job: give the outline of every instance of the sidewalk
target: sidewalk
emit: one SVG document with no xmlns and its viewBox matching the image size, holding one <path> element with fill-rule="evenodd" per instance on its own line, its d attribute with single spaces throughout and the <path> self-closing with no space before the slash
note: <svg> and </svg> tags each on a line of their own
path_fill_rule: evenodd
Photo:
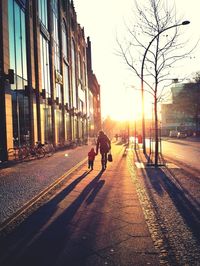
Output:
<svg viewBox="0 0 200 266">
<path fill-rule="evenodd" d="M 74 149 L 58 151 L 54 155 L 50 157 L 46 157 L 39 160 L 34 160 L 26 162 L 14 164 L 8 164 L 8 167 L 0 169 L 0 225 L 7 219 L 10 217 L 25 204 L 32 199 L 41 192 L 54 182 L 61 176 L 80 162 L 86 158 L 88 152 L 91 147 L 90 145 L 83 145 L 85 146 L 80 146 Z"/>
<path fill-rule="evenodd" d="M 88 171 L 86 163 L 66 182 L 64 188 L 51 198 L 52 199 L 30 216 L 25 222 L 20 225 L 18 229 L 4 240 L 0 241 L 0 247 L 4 254 L 4 260 L 0 259 L 0 265 L 17 265 L 60 266 L 64 265 L 73 266 L 93 266 L 114 265 L 121 266 L 144 265 L 159 265 L 159 255 L 155 249 L 154 245 L 149 232 L 133 181 L 127 167 L 127 160 L 123 155 L 124 147 L 120 145 L 113 145 L 112 152 L 114 161 L 108 164 L 106 171 L 101 172 L 100 157 L 98 154 L 93 171 Z"/>
</svg>

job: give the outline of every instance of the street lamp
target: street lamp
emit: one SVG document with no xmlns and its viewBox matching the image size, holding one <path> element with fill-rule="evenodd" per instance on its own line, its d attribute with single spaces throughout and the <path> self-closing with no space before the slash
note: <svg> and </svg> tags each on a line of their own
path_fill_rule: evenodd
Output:
<svg viewBox="0 0 200 266">
<path fill-rule="evenodd" d="M 142 128 L 143 146 L 143 153 L 146 154 L 146 150 L 145 133 L 145 122 L 144 105 L 144 65 L 147 53 L 150 47 L 153 42 L 159 35 L 168 30 L 172 28 L 173 28 L 181 26 L 191 24 L 189 23 L 191 22 L 186 20 L 179 24 L 176 24 L 168 27 L 162 30 L 155 35 L 149 43 L 144 53 L 141 68 L 141 89 L 142 107 Z"/>
</svg>

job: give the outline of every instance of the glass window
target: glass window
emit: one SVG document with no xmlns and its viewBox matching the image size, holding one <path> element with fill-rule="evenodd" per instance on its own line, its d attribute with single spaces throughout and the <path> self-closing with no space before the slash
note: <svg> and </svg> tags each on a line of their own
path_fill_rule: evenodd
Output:
<svg viewBox="0 0 200 266">
<path fill-rule="evenodd" d="M 16 66 L 15 65 L 15 41 L 14 24 L 14 10 L 13 1 L 9 1 L 8 10 L 9 27 L 9 48 L 10 64 L 10 68 L 15 70 Z"/>
<path fill-rule="evenodd" d="M 41 59 L 41 63 L 42 81 L 42 89 L 44 89 L 46 91 L 47 97 L 51 97 L 50 80 L 50 74 L 49 57 L 49 44 L 48 40 L 45 39 L 41 33 L 40 38 L 40 44 L 41 54 L 40 52 Z"/>
<path fill-rule="evenodd" d="M 87 80 L 86 76 L 87 72 L 86 74 L 86 68 L 85 63 L 84 61 L 83 68 L 83 82 L 84 86 L 88 86 L 86 84 L 86 80 Z"/>
<path fill-rule="evenodd" d="M 62 29 L 62 40 L 63 52 L 63 56 L 65 60 L 68 60 L 68 41 L 67 28 L 65 22 L 63 22 Z"/>
<path fill-rule="evenodd" d="M 21 77 L 22 77 L 22 56 L 21 39 L 21 19 L 18 18 L 22 17 L 20 15 L 20 10 L 19 6 L 15 3 L 14 2 L 15 15 L 14 13 L 15 29 L 15 38 L 16 52 L 15 57 L 16 55 L 16 74 Z"/>
<path fill-rule="evenodd" d="M 73 105 L 76 109 L 77 107 L 77 100 L 76 96 L 77 98 L 76 91 L 76 74 L 75 63 L 76 61 L 75 46 L 73 39 L 72 42 L 71 47 L 72 51 L 72 85 L 73 101 Z"/>
<path fill-rule="evenodd" d="M 8 4 L 8 8 L 9 30 L 9 52 L 10 64 L 10 68 L 14 69 L 15 74 L 20 77 L 26 80 L 27 80 L 27 66 L 26 45 L 26 41 L 25 20 L 25 15 L 23 11 L 20 7 L 15 1 L 11 0 L 9 0 Z"/>
<path fill-rule="evenodd" d="M 38 7 L 39 13 L 39 17 L 42 23 L 46 28 L 47 30 L 48 28 L 48 17 L 47 13 L 48 15 L 47 8 L 47 0 L 38 0 Z"/>
<path fill-rule="evenodd" d="M 44 109 L 44 113 L 45 129 L 45 141 L 52 143 L 53 142 L 52 127 L 51 111 L 51 107 L 46 105 Z"/>
<path fill-rule="evenodd" d="M 81 59 L 80 52 L 78 55 L 78 71 L 79 79 L 82 79 L 82 72 Z"/>
<path fill-rule="evenodd" d="M 65 105 L 67 102 L 69 105 L 69 68 L 67 64 L 65 62 L 64 65 L 64 73 L 63 78 L 64 78 L 63 82 L 64 81 L 63 85 L 64 91 L 64 101 Z"/>
<path fill-rule="evenodd" d="M 22 53 L 22 66 L 23 78 L 27 80 L 27 63 L 26 52 L 23 51 L 26 51 L 26 37 L 25 33 L 26 35 L 25 28 L 25 15 L 23 14 L 21 14 L 21 35 L 22 41 L 21 45 Z"/>
<path fill-rule="evenodd" d="M 12 104 L 13 126 L 13 135 L 18 141 L 19 145 L 24 143 L 30 140 L 30 123 L 29 104 L 28 97 L 25 92 L 25 88 L 27 85 L 27 66 L 26 43 L 26 29 L 24 7 L 25 1 L 18 2 L 13 0 L 8 0 L 8 14 L 9 36 L 9 50 L 10 68 L 14 70 L 15 76 L 15 84 L 11 85 L 12 93 Z"/>
<path fill-rule="evenodd" d="M 55 73 L 56 73 L 60 74 L 61 68 L 60 51 L 60 46 L 58 32 L 58 1 L 56 0 L 52 0 L 52 4 L 53 18 L 53 30 L 54 48 L 54 57 Z M 57 96 L 59 98 L 59 102 L 61 102 L 61 85 L 58 83 L 56 83 L 56 98 Z"/>
</svg>

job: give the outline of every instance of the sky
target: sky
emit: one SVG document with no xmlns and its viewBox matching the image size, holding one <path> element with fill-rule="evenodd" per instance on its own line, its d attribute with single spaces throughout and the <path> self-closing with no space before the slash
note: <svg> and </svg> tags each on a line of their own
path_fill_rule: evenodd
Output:
<svg viewBox="0 0 200 266">
<path fill-rule="evenodd" d="M 125 36 L 125 24 L 133 14 L 134 4 L 134 0 L 74 0 L 74 4 L 77 15 L 77 20 L 84 29 L 86 37 L 90 36 L 92 51 L 92 67 L 94 72 L 101 87 L 101 103 L 102 117 L 104 118 L 109 115 L 112 118 L 118 120 L 126 120 L 140 116 L 141 110 L 141 94 L 138 88 L 139 81 L 133 74 L 121 58 L 116 54 L 118 47 L 116 41 L 117 37 Z M 186 26 L 184 34 L 188 42 L 188 50 L 200 39 L 200 18 L 199 14 L 200 6 L 200 0 L 194 0 L 186 1 L 180 0 L 168 0 L 169 5 L 175 3 L 177 12 L 177 16 L 190 21 L 190 24 Z M 196 71 L 200 71 L 200 44 L 195 51 L 187 61 L 182 61 L 174 71 L 169 78 L 180 78 L 178 79 L 190 78 Z M 146 115 L 151 114 L 151 100 L 146 99 Z M 148 0 L 141 0 L 139 2 L 144 2 Z"/>
</svg>

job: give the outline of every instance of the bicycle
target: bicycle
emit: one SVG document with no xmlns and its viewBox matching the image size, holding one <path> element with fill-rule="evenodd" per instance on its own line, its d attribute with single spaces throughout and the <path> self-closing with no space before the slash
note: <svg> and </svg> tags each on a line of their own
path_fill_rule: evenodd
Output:
<svg viewBox="0 0 200 266">
<path fill-rule="evenodd" d="M 26 158 L 26 154 L 27 154 L 26 148 L 25 146 L 21 146 L 21 147 L 16 146 L 13 148 L 9 148 L 7 152 L 8 154 L 8 160 L 22 161 Z"/>
<path fill-rule="evenodd" d="M 52 143 L 45 142 L 44 144 L 41 144 L 45 152 L 45 156 L 48 155 L 49 157 L 53 155 L 55 153 L 55 149 Z"/>
<path fill-rule="evenodd" d="M 29 152 L 30 155 L 38 159 L 40 159 L 44 157 L 45 155 L 45 150 L 42 145 L 41 143 L 37 142 L 36 143 L 34 147 L 30 147 Z"/>
<path fill-rule="evenodd" d="M 40 159 L 44 157 L 45 156 L 45 152 L 43 148 L 36 142 L 35 146 L 25 145 L 20 148 L 19 151 L 18 157 L 20 161 L 31 160 L 32 158 L 35 159 Z"/>
<path fill-rule="evenodd" d="M 15 147 L 13 148 L 9 148 L 7 152 L 8 156 L 8 160 L 17 160 L 17 148 Z"/>
</svg>

